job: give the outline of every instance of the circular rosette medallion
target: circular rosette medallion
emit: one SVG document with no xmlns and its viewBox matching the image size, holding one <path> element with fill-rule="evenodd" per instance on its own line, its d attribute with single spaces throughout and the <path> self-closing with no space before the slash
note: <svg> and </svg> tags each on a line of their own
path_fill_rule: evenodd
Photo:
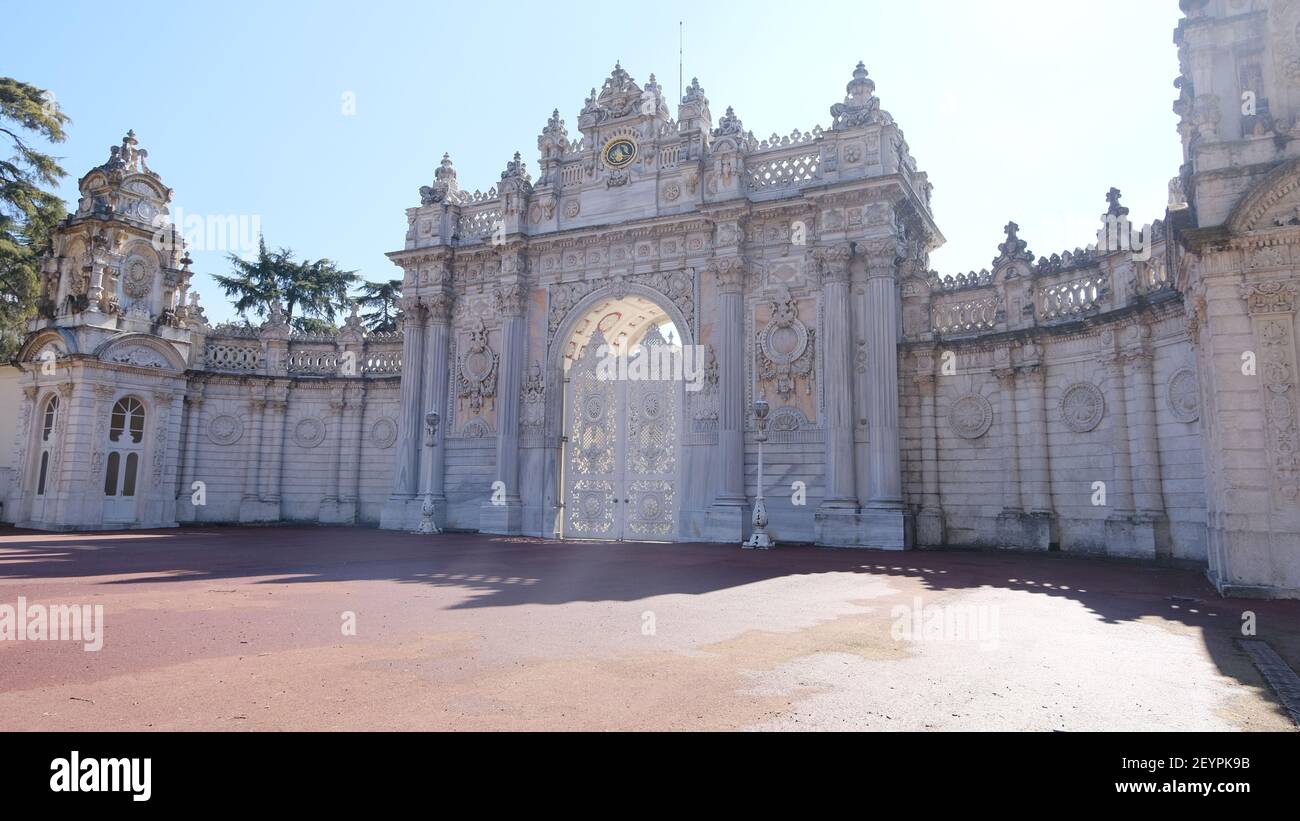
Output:
<svg viewBox="0 0 1300 821">
<path fill-rule="evenodd" d="M 949 423 L 952 430 L 961 438 L 971 440 L 979 439 L 987 433 L 992 424 L 992 408 L 987 399 L 977 394 L 968 394 L 956 400 L 952 405 L 949 412 Z"/>
<path fill-rule="evenodd" d="M 602 151 L 602 159 L 606 166 L 613 169 L 624 169 L 635 161 L 638 151 L 637 144 L 627 137 L 618 137 L 607 142 Z"/>
<path fill-rule="evenodd" d="M 1104 398 L 1099 388 L 1090 383 L 1077 383 L 1068 387 L 1063 391 L 1060 403 L 1062 418 L 1069 429 L 1077 433 L 1084 433 L 1092 431 L 1101 423 L 1105 410 Z"/>
</svg>

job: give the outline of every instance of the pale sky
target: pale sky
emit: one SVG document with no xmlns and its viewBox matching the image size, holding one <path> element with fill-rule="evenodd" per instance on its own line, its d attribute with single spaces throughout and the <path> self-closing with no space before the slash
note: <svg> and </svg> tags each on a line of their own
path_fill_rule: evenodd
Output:
<svg viewBox="0 0 1300 821">
<path fill-rule="evenodd" d="M 592 86 L 600 86 L 617 59 L 643 85 L 651 71 L 672 95 L 678 84 L 678 20 L 686 23 L 685 80 L 698 75 L 716 120 L 729 104 L 757 138 L 826 126 L 858 59 L 865 61 L 884 109 L 891 111 L 935 188 L 932 209 L 949 243 L 932 256 L 932 266 L 945 275 L 988 266 L 1010 218 L 1037 257 L 1094 242 L 1107 188 L 1118 186 L 1138 223 L 1161 218 L 1181 156 L 1172 107 L 1178 65 L 1171 35 L 1179 17 L 1176 0 L 942 0 L 767 3 L 546 4 L 370 2 L 5 3 L 2 20 L 30 36 L 7 43 L 0 73 L 49 89 L 72 120 L 68 142 L 54 148 L 70 175 L 61 193 L 74 206 L 76 178 L 108 157 L 108 148 L 132 127 L 184 213 L 257 216 L 269 243 L 311 258 L 328 257 L 372 280 L 401 274 L 382 254 L 403 247 L 405 215 L 445 151 L 452 153 L 463 189 L 488 189 L 518 150 L 536 177 L 536 137 L 556 107 L 575 137 L 577 113 Z M 196 282 L 210 320 L 231 319 L 232 311 L 206 274 L 229 272 L 223 253 L 195 253 Z M 347 93 L 355 95 L 355 115 L 343 113 Z"/>
</svg>

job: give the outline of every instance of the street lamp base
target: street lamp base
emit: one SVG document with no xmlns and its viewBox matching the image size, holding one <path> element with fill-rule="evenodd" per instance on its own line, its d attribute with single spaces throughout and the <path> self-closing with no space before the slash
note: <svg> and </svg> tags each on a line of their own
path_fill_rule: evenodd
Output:
<svg viewBox="0 0 1300 821">
<path fill-rule="evenodd" d="M 766 532 L 756 531 L 741 545 L 743 549 L 771 549 L 777 547 L 776 543 L 772 540 Z"/>
</svg>

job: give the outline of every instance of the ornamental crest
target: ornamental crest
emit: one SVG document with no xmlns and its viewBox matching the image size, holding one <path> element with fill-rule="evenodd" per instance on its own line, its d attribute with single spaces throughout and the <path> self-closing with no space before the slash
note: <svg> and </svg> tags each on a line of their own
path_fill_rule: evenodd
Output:
<svg viewBox="0 0 1300 821">
<path fill-rule="evenodd" d="M 804 380 L 805 393 L 810 395 L 812 391 L 815 338 L 815 331 L 809 328 L 799 319 L 797 303 L 784 288 L 770 301 L 770 318 L 766 326 L 757 333 L 758 360 L 758 378 L 763 381 L 774 380 L 777 395 L 787 397 L 793 394 L 800 379 Z"/>
<path fill-rule="evenodd" d="M 487 329 L 482 319 L 476 319 L 469 329 L 470 341 L 466 351 L 462 356 L 459 367 L 459 397 L 467 401 L 471 411 L 477 413 L 482 410 L 484 399 L 493 400 L 495 396 L 496 376 L 500 357 L 490 348 Z"/>
</svg>

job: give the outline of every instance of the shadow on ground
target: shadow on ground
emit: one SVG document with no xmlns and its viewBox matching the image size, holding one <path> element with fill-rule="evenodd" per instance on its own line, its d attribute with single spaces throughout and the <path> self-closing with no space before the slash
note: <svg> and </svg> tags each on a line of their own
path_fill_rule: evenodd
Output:
<svg viewBox="0 0 1300 821">
<path fill-rule="evenodd" d="M 0 583 L 27 579 L 78 578 L 110 586 L 178 581 L 247 579 L 253 585 L 367 580 L 456 587 L 474 593 L 455 608 L 502 607 L 525 604 L 558 605 L 572 602 L 631 601 L 665 595 L 698 595 L 786 576 L 844 572 L 911 579 L 933 592 L 992 588 L 1074 600 L 1108 624 L 1155 617 L 1197 628 L 1220 671 L 1252 686 L 1267 686 L 1236 643 L 1245 611 L 1254 612 L 1260 637 L 1272 643 L 1293 667 L 1300 666 L 1300 602 L 1221 599 L 1200 571 L 1054 554 L 943 552 L 890 553 L 870 550 L 794 548 L 757 552 L 719 544 L 613 544 L 456 534 L 431 537 L 359 528 L 292 527 L 226 528 L 59 534 L 0 528 Z"/>
</svg>

